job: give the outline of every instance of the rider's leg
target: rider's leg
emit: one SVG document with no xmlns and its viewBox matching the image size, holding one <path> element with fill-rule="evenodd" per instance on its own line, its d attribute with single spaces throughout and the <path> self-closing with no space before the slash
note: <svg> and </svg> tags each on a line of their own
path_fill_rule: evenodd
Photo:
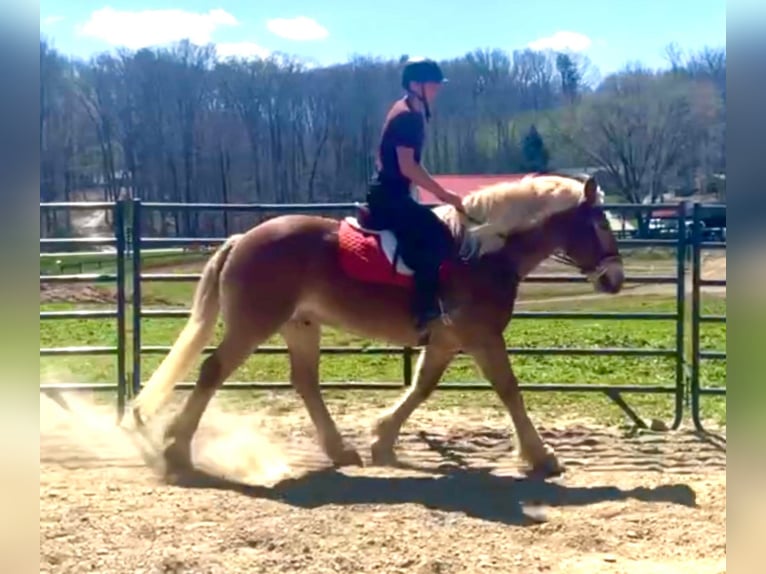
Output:
<svg viewBox="0 0 766 574">
<path fill-rule="evenodd" d="M 416 329 L 421 333 L 427 330 L 428 323 L 441 316 L 441 311 L 438 304 L 439 278 L 438 267 L 427 263 L 414 271 L 413 312 L 415 317 Z"/>
<path fill-rule="evenodd" d="M 444 231 L 439 228 L 441 222 L 428 208 L 419 204 L 413 200 L 402 202 L 398 220 L 397 231 L 402 259 L 413 271 L 414 288 L 412 304 L 416 327 L 420 333 L 425 331 L 428 323 L 442 314 L 438 304 L 439 280 L 439 267 L 445 256 L 443 236 L 438 235 Z"/>
</svg>

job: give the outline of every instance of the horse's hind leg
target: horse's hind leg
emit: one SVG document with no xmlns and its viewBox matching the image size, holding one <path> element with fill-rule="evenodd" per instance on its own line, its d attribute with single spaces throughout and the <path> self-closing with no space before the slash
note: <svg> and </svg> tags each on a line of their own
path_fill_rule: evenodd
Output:
<svg viewBox="0 0 766 574">
<path fill-rule="evenodd" d="M 356 450 L 346 446 L 340 433 L 323 399 L 319 385 L 320 339 L 320 325 L 312 320 L 293 319 L 285 324 L 280 331 L 287 344 L 290 362 L 290 382 L 302 399 L 317 432 L 320 445 L 327 456 L 338 466 L 355 465 L 362 465 L 361 458 Z"/>
<path fill-rule="evenodd" d="M 384 413 L 377 419 L 373 427 L 374 438 L 371 446 L 373 463 L 380 465 L 394 464 L 396 460 L 393 448 L 402 426 L 412 414 L 432 393 L 455 354 L 454 350 L 439 347 L 435 345 L 429 345 L 421 353 L 417 363 L 413 383 L 407 390 L 395 406 Z"/>
<path fill-rule="evenodd" d="M 255 331 L 244 322 L 235 329 L 228 327 L 221 342 L 212 354 L 203 361 L 195 387 L 187 398 L 181 410 L 177 413 L 168 426 L 164 435 L 165 442 L 164 453 L 167 473 L 186 471 L 192 467 L 191 454 L 191 442 L 206 408 L 216 391 L 231 374 L 253 353 L 254 349 L 276 331 L 277 325 L 272 329 L 261 328 Z"/>
</svg>

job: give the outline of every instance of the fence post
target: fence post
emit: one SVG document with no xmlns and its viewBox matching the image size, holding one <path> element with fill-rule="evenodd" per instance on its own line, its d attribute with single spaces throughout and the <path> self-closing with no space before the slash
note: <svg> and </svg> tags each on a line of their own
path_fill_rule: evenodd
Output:
<svg viewBox="0 0 766 574">
<path fill-rule="evenodd" d="M 686 288 L 687 215 L 688 207 L 688 201 L 682 201 L 678 207 L 677 220 L 676 273 L 677 277 L 676 290 L 676 373 L 675 416 L 672 426 L 673 430 L 679 428 L 683 418 L 684 405 L 687 387 L 685 354 Z"/>
<path fill-rule="evenodd" d="M 141 200 L 135 197 L 132 201 L 132 219 L 131 223 L 132 245 L 132 286 L 133 290 L 132 299 L 132 325 L 133 329 L 132 338 L 132 388 L 133 396 L 137 395 L 141 386 L 141 319 L 142 307 L 141 284 L 141 271 L 142 267 L 141 260 Z"/>
<path fill-rule="evenodd" d="M 127 390 L 126 363 L 126 316 L 125 271 L 126 256 L 125 225 L 125 201 L 121 199 L 114 204 L 115 211 L 113 224 L 115 229 L 116 243 L 117 268 L 116 272 L 117 290 L 117 399 L 118 424 L 123 415 L 125 410 Z"/>
<path fill-rule="evenodd" d="M 412 359 L 413 349 L 410 347 L 403 347 L 403 386 L 407 387 L 412 384 Z"/>
<path fill-rule="evenodd" d="M 700 225 L 701 215 L 700 210 L 701 206 L 700 202 L 695 202 L 693 208 L 692 241 L 692 259 L 691 336 L 691 401 L 692 417 L 699 429 L 699 416 L 700 386 L 699 376 L 700 364 L 700 326 L 701 304 L 700 298 L 701 278 L 701 232 Z"/>
</svg>

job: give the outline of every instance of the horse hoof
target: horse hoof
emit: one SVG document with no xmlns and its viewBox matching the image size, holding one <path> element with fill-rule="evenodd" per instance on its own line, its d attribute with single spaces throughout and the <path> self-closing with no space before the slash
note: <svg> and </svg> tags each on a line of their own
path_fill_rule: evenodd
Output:
<svg viewBox="0 0 766 574">
<path fill-rule="evenodd" d="M 565 467 L 556 459 L 550 459 L 545 461 L 538 467 L 535 468 L 534 472 L 546 478 L 553 478 L 561 476 L 565 471 Z"/>
<path fill-rule="evenodd" d="M 331 457 L 333 462 L 336 467 L 353 466 L 364 466 L 363 461 L 359 453 L 355 449 L 349 448 L 343 450 L 339 453 Z"/>
<path fill-rule="evenodd" d="M 190 449 L 188 445 L 183 445 L 174 442 L 166 447 L 163 452 L 164 465 L 166 477 L 177 477 L 193 470 L 193 465 L 191 459 Z"/>
<path fill-rule="evenodd" d="M 397 462 L 397 458 L 392 448 L 376 447 L 374 444 L 371 449 L 372 459 L 373 464 L 377 466 L 395 466 Z"/>
<path fill-rule="evenodd" d="M 564 466 L 559 460 L 553 448 L 548 445 L 544 445 L 544 452 L 540 455 L 534 457 L 522 456 L 526 463 L 527 474 L 537 478 L 550 478 L 559 476 L 563 474 L 565 470 Z"/>
<path fill-rule="evenodd" d="M 558 459 L 555 454 L 550 453 L 541 460 L 534 464 L 530 472 L 532 476 L 545 479 L 548 478 L 554 478 L 562 475 L 565 471 L 565 467 Z"/>
</svg>

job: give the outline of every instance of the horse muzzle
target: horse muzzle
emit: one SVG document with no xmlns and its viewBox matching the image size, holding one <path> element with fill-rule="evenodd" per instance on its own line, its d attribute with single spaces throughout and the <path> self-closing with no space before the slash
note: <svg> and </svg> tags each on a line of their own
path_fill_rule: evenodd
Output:
<svg viewBox="0 0 766 574">
<path fill-rule="evenodd" d="M 620 292 L 624 283 L 625 276 L 621 257 L 611 257 L 602 260 L 596 269 L 592 272 L 588 274 L 588 279 L 593 285 L 597 292 L 612 294 L 616 294 Z"/>
</svg>

